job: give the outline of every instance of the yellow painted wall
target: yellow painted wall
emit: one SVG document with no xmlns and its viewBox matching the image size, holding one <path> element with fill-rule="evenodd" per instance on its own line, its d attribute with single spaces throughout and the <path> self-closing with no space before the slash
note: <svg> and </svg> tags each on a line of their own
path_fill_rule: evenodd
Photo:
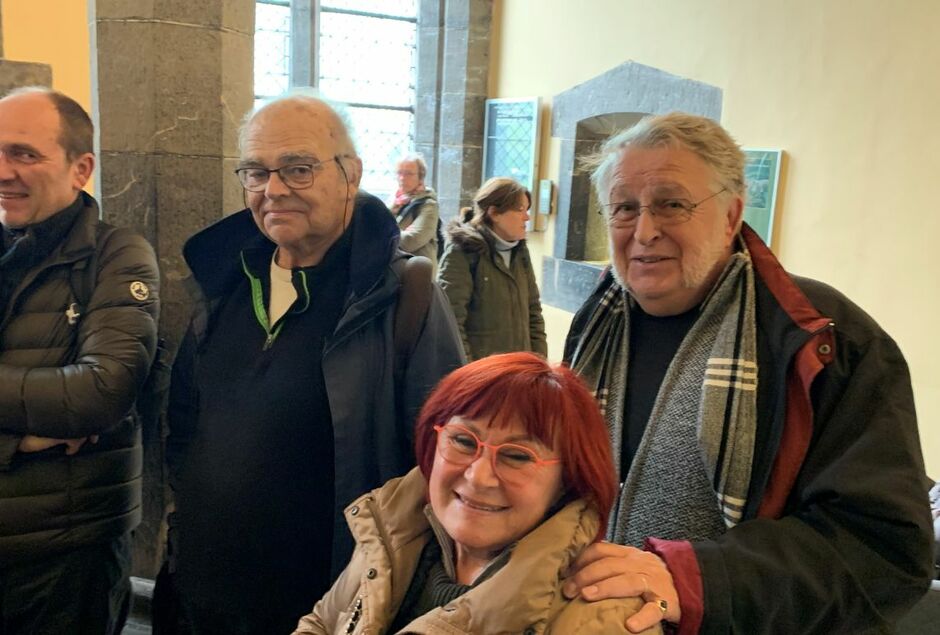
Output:
<svg viewBox="0 0 940 635">
<path fill-rule="evenodd" d="M 8 60 L 49 64 L 52 68 L 53 87 L 73 98 L 91 114 L 91 66 L 87 0 L 2 0 L 3 57 Z M 94 194 L 94 180 L 90 180 L 84 189 Z"/>
<path fill-rule="evenodd" d="M 90 62 L 90 37 L 88 25 L 87 0 L 2 0 L 3 44 L 3 56 L 9 60 L 44 63 L 52 66 L 53 78 L 53 87 L 72 97 L 90 112 L 91 107 Z"/>
<path fill-rule="evenodd" d="M 928 474 L 940 479 L 940 336 L 935 325 L 940 317 L 940 78 L 940 3 L 936 0 L 778 0 L 496 0 L 489 93 L 491 97 L 540 96 L 550 104 L 552 96 L 630 60 L 723 89 L 722 123 L 743 146 L 784 148 L 789 157 L 774 243 L 775 252 L 790 271 L 830 282 L 866 310 L 897 340 L 910 365 Z M 557 180 L 558 144 L 550 139 L 550 126 L 543 127 L 540 177 Z M 552 227 L 530 239 L 533 256 L 551 252 Z M 555 315 L 552 352 L 559 351 L 566 320 Z"/>
</svg>

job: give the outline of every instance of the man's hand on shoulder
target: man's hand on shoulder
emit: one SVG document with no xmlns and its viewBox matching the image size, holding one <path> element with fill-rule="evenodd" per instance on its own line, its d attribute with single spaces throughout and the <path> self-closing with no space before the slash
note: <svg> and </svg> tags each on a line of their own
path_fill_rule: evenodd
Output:
<svg viewBox="0 0 940 635">
<path fill-rule="evenodd" d="M 634 634 L 654 626 L 662 620 L 678 624 L 681 617 L 678 595 L 671 574 L 663 561 L 655 554 L 632 547 L 605 542 L 598 542 L 587 547 L 574 562 L 563 587 L 563 594 L 571 600 L 579 595 L 586 601 L 594 601 L 612 598 L 642 597 L 647 603 L 626 621 L 625 627 Z"/>
<path fill-rule="evenodd" d="M 24 453 L 33 453 L 43 451 L 58 445 L 66 445 L 66 455 L 73 455 L 77 453 L 85 442 L 97 443 L 98 439 L 97 435 L 76 439 L 63 439 L 43 437 L 32 435 L 25 435 L 21 440 L 18 447 L 18 451 Z"/>
</svg>

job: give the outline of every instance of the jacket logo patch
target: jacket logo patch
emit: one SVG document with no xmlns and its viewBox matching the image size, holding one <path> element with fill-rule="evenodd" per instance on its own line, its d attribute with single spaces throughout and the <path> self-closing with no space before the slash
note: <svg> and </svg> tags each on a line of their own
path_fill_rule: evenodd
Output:
<svg viewBox="0 0 940 635">
<path fill-rule="evenodd" d="M 78 304 L 74 303 L 71 303 L 65 312 L 69 325 L 73 325 L 77 324 L 78 320 L 81 316 Z"/>
<path fill-rule="evenodd" d="M 139 301 L 144 301 L 148 299 L 150 295 L 149 287 L 144 282 L 138 281 L 134 281 L 129 285 L 130 292 L 133 298 Z"/>
</svg>

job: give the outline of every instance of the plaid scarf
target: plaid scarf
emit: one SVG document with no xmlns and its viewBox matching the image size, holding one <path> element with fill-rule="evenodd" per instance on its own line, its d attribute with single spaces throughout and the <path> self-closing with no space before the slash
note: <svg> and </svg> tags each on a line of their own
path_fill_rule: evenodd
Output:
<svg viewBox="0 0 940 635">
<path fill-rule="evenodd" d="M 757 368 L 754 275 L 749 252 L 742 246 L 730 260 L 713 289 L 700 308 L 700 314 L 677 351 L 663 379 L 644 434 L 622 486 L 621 493 L 612 518 L 609 537 L 619 543 L 641 545 L 646 536 L 688 540 L 713 538 L 741 521 L 750 479 L 756 423 Z M 571 358 L 571 366 L 593 390 L 608 424 L 614 456 L 620 456 L 623 432 L 623 409 L 629 350 L 629 303 L 634 301 L 611 276 L 602 283 L 608 286 L 589 318 Z"/>
</svg>

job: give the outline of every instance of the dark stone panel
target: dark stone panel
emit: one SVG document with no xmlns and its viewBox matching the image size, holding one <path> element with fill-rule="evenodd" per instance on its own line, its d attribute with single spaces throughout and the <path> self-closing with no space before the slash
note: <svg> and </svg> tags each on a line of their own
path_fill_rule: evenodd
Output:
<svg viewBox="0 0 940 635">
<path fill-rule="evenodd" d="M 204 27 L 213 27 L 217 28 L 222 25 L 223 9 L 227 2 L 194 2 L 190 0 L 154 0 L 154 17 L 159 20 L 167 20 L 181 23 L 198 25 Z"/>
<path fill-rule="evenodd" d="M 157 155 L 155 159 L 156 179 L 156 205 L 159 213 L 158 236 L 161 254 L 166 254 L 175 271 L 182 272 L 181 250 L 184 242 L 193 234 L 223 216 L 223 191 L 225 183 L 235 184 L 235 179 L 224 174 L 223 159 L 219 157 L 200 157 L 169 155 Z"/>
<path fill-rule="evenodd" d="M 218 98 L 221 102 L 216 106 L 221 112 L 222 156 L 233 158 L 239 156 L 238 133 L 240 126 L 253 107 L 254 99 L 253 60 L 253 36 L 224 32 L 220 36 L 221 50 L 221 94 Z M 213 148 L 213 152 L 218 152 L 219 148 Z"/>
<path fill-rule="evenodd" d="M 222 158 L 222 213 L 226 214 L 238 211 L 246 207 L 246 201 L 244 197 L 244 191 L 234 171 L 237 167 L 239 162 L 238 158 Z"/>
<path fill-rule="evenodd" d="M 415 114 L 415 144 L 429 143 L 433 144 L 436 143 L 438 136 L 438 126 L 440 102 L 439 96 L 435 93 L 425 95 L 417 95 Z"/>
<path fill-rule="evenodd" d="M 466 29 L 447 28 L 443 32 L 443 49 L 444 63 L 442 71 L 442 93 L 462 94 L 465 90 L 468 71 L 470 67 L 469 34 Z"/>
<path fill-rule="evenodd" d="M 152 24 L 160 58 L 155 64 L 153 76 L 155 97 L 159 102 L 154 114 L 154 150 L 160 152 L 217 156 L 222 145 L 222 111 L 219 98 L 222 93 L 221 52 L 221 32 L 217 30 L 187 27 L 169 24 Z"/>
<path fill-rule="evenodd" d="M 606 265 L 602 265 L 555 258 L 546 255 L 543 259 L 541 294 L 541 303 L 575 313 L 587 298 L 596 285 Z"/>
<path fill-rule="evenodd" d="M 255 22 L 256 4 L 254 0 L 224 0 L 222 3 L 222 15 L 221 26 L 225 29 L 230 29 L 253 38 L 255 27 Z"/>
<path fill-rule="evenodd" d="M 560 153 L 557 198 L 557 212 L 552 253 L 555 258 L 562 259 L 566 258 L 579 260 L 583 258 L 583 252 L 578 253 L 578 245 L 583 245 L 583 236 L 577 235 L 577 223 L 572 228 L 571 210 L 572 190 L 571 186 L 574 162 L 574 141 L 569 139 L 562 139 L 560 145 Z"/>
<path fill-rule="evenodd" d="M 153 155 L 138 153 L 105 151 L 99 154 L 98 177 L 95 190 L 99 193 L 102 217 L 105 221 L 119 226 L 130 227 L 145 237 L 157 250 L 157 216 L 155 192 L 155 159 Z"/>
<path fill-rule="evenodd" d="M 97 109 L 96 126 L 100 141 L 99 152 L 150 152 L 154 149 L 155 114 L 158 107 L 154 74 L 156 59 L 154 41 L 154 30 L 151 24 L 99 21 L 95 27 L 96 46 L 98 54 L 94 62 L 97 76 L 96 97 Z M 129 64 L 127 58 L 120 53 L 132 47 L 135 52 L 135 64 Z"/>
<path fill-rule="evenodd" d="M 13 61 L 0 59 L 0 95 L 4 94 L 12 89 L 25 86 L 52 86 L 52 70 L 50 65 L 37 63 Z"/>
<path fill-rule="evenodd" d="M 456 145 L 463 144 L 482 145 L 484 131 L 485 109 L 486 96 L 471 96 L 460 93 L 444 93 L 441 97 L 440 103 L 441 115 L 441 124 L 439 142 L 443 145 Z"/>
<path fill-rule="evenodd" d="M 93 7 L 95 19 L 100 20 L 123 19 L 153 19 L 155 16 L 155 5 L 158 0 L 93 0 L 91 3 Z"/>
</svg>

